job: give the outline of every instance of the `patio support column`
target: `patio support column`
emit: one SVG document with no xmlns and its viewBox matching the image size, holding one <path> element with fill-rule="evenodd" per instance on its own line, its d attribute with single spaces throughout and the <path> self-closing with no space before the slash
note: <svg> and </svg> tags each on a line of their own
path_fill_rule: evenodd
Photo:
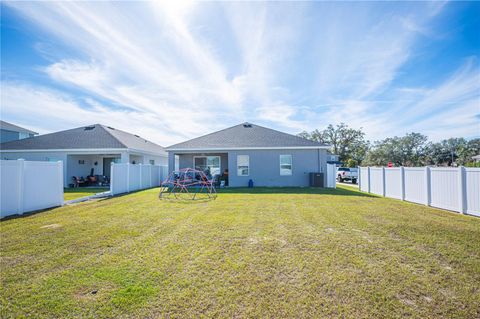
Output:
<svg viewBox="0 0 480 319">
<path fill-rule="evenodd" d="M 169 174 L 175 170 L 175 158 L 176 154 L 172 152 L 168 152 L 168 174 Z"/>
<path fill-rule="evenodd" d="M 128 151 L 124 151 L 126 152 L 122 152 L 121 155 L 121 163 L 129 163 L 129 155 Z"/>
</svg>

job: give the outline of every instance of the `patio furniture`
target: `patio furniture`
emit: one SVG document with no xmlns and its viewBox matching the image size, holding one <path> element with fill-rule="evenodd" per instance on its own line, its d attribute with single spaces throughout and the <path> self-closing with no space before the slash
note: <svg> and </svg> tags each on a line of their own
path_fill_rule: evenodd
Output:
<svg viewBox="0 0 480 319">
<path fill-rule="evenodd" d="M 74 188 L 79 187 L 82 185 L 84 186 L 85 184 L 85 179 L 84 181 L 83 177 L 72 176 L 72 180 L 74 185 Z"/>
</svg>

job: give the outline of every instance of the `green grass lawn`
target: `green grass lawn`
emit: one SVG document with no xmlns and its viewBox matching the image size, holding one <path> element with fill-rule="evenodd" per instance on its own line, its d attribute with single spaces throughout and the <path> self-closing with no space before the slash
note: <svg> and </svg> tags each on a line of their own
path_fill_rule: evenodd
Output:
<svg viewBox="0 0 480 319">
<path fill-rule="evenodd" d="M 76 188 L 65 188 L 64 191 L 64 200 L 66 201 L 74 199 L 92 195 L 98 193 L 104 192 L 110 190 L 107 188 L 87 188 L 80 187 Z"/>
<path fill-rule="evenodd" d="M 291 189 L 231 189 L 222 192 L 214 202 L 181 203 L 158 200 L 158 188 L 114 198 L 87 202 L 55 209 L 26 217 L 1 222 L 0 256 L 1 260 L 1 317 L 86 318 L 153 317 L 182 318 L 212 317 L 257 318 L 315 317 L 326 318 L 480 318 L 480 219 L 395 200 L 371 196 L 346 187 L 335 190 Z"/>
</svg>

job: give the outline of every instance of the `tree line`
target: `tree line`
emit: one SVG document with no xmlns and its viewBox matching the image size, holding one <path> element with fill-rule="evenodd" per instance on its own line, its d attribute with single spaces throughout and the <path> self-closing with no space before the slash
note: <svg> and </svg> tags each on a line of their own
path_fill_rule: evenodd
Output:
<svg viewBox="0 0 480 319">
<path fill-rule="evenodd" d="M 436 142 L 429 141 L 426 135 L 412 132 L 400 137 L 396 136 L 373 142 L 365 139 L 365 134 L 362 128 L 358 129 L 351 128 L 345 122 L 335 126 L 331 124 L 323 130 L 315 130 L 311 132 L 303 131 L 298 136 L 314 141 L 331 145 L 330 153 L 339 155 L 339 160 L 349 167 L 354 167 L 359 165 L 368 166 L 386 166 L 390 161 L 395 166 L 423 166 L 427 165 L 446 166 L 456 166 L 460 165 L 480 167 L 480 163 L 474 163 L 472 157 L 480 154 L 480 137 L 469 140 L 462 138 L 451 138 Z"/>
</svg>

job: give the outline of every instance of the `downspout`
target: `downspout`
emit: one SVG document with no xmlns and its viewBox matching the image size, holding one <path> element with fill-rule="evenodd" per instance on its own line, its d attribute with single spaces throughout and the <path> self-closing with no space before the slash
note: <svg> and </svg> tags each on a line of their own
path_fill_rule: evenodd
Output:
<svg viewBox="0 0 480 319">
<path fill-rule="evenodd" d="M 317 157 L 318 163 L 318 171 L 320 174 L 321 170 L 320 157 L 320 149 L 317 149 L 318 159 Z"/>
</svg>

